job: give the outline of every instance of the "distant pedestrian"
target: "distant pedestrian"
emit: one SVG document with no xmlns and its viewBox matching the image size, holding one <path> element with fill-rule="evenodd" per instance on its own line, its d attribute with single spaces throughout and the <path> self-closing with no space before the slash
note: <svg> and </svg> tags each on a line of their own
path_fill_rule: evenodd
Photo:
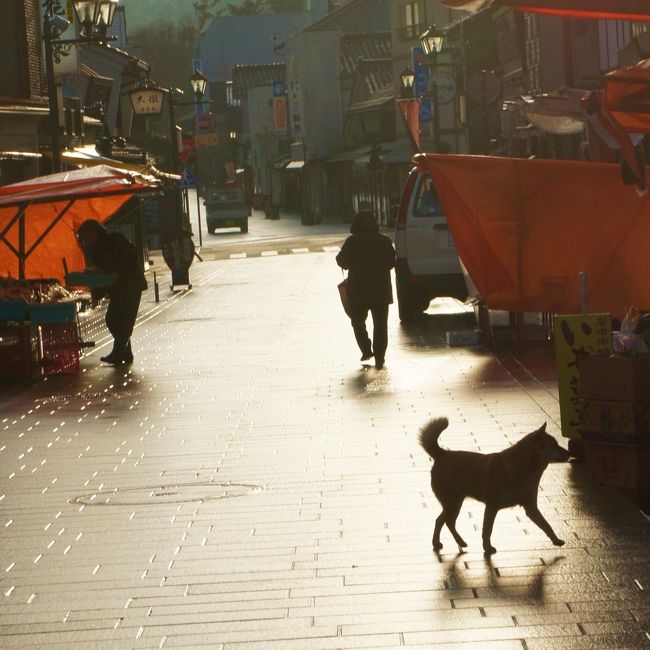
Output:
<svg viewBox="0 0 650 650">
<path fill-rule="evenodd" d="M 100 360 L 115 365 L 133 363 L 133 355 L 130 340 L 138 312 L 142 292 L 148 287 L 142 266 L 138 258 L 136 249 L 126 237 L 119 233 L 110 233 L 96 220 L 90 219 L 83 222 L 76 233 L 85 255 L 87 266 L 104 272 L 113 276 L 113 285 L 104 290 L 93 290 L 93 298 L 100 298 L 108 294 L 109 303 L 105 318 L 107 327 L 114 339 L 113 350 Z"/>
<path fill-rule="evenodd" d="M 361 361 L 367 360 L 374 356 L 376 368 L 381 369 L 384 364 L 387 345 L 387 324 L 389 304 L 393 302 L 390 270 L 395 266 L 395 252 L 390 238 L 380 233 L 378 224 L 371 210 L 362 210 L 356 216 L 350 228 L 352 234 L 344 243 L 336 258 L 337 264 L 342 268 L 348 270 L 348 294 L 350 306 L 350 317 L 356 340 L 362 353 Z M 369 310 L 372 314 L 373 326 L 373 338 L 371 343 L 366 327 L 366 321 Z"/>
</svg>

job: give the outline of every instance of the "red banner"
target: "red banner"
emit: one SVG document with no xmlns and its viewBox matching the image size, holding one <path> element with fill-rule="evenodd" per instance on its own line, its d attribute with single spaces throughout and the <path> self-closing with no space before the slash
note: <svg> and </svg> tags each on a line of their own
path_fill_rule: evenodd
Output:
<svg viewBox="0 0 650 650">
<path fill-rule="evenodd" d="M 193 152 L 195 147 L 195 143 L 193 138 L 183 138 L 182 143 L 182 149 L 180 153 L 180 160 L 185 164 L 188 160 L 190 156 Z"/>
<path fill-rule="evenodd" d="M 415 98 L 401 99 L 397 101 L 401 115 L 405 125 L 412 146 L 415 153 L 420 152 L 420 100 Z"/>
</svg>

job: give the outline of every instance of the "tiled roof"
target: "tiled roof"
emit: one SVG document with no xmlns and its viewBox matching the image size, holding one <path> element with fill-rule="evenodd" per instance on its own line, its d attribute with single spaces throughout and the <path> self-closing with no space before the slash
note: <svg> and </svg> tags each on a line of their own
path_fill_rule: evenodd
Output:
<svg viewBox="0 0 650 650">
<path fill-rule="evenodd" d="M 367 33 L 342 35 L 340 43 L 341 55 L 341 70 L 342 74 L 353 74 L 357 67 L 359 59 L 390 59 L 392 56 L 392 49 L 391 36 L 389 32 L 377 32 L 375 33 Z"/>
<path fill-rule="evenodd" d="M 348 113 L 361 112 L 381 106 L 394 98 L 392 60 L 388 59 L 362 60 L 358 60 L 358 68 L 356 74 L 354 88 L 348 108 Z"/>
<path fill-rule="evenodd" d="M 243 97 L 249 88 L 260 86 L 270 86 L 273 81 L 284 81 L 286 76 L 286 67 L 284 63 L 272 63 L 268 64 L 238 65 L 233 68 L 232 77 L 234 97 Z"/>
<path fill-rule="evenodd" d="M 375 59 L 373 60 L 361 60 L 358 62 L 359 72 L 363 81 L 367 88 L 370 96 L 384 91 L 388 88 L 392 89 L 393 75 L 393 67 L 391 59 Z"/>
</svg>

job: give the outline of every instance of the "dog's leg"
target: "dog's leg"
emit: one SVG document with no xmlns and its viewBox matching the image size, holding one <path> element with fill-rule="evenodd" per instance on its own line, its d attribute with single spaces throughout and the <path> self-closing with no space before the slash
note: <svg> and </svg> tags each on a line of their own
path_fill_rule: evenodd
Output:
<svg viewBox="0 0 650 650">
<path fill-rule="evenodd" d="M 496 552 L 496 550 L 491 544 L 490 540 L 496 515 L 499 509 L 493 506 L 486 505 L 484 516 L 482 532 L 483 547 L 485 554 L 492 554 Z"/>
<path fill-rule="evenodd" d="M 436 518 L 433 536 L 432 539 L 432 546 L 435 551 L 440 550 L 443 546 L 440 541 L 440 533 L 443 526 L 445 522 L 446 514 L 444 508 L 440 515 Z"/>
<path fill-rule="evenodd" d="M 464 540 L 458 533 L 455 527 L 455 523 L 462 506 L 463 501 L 462 499 L 445 509 L 446 514 L 445 523 L 452 534 L 456 542 L 461 548 L 465 548 L 467 544 Z"/>
<path fill-rule="evenodd" d="M 536 504 L 531 504 L 533 505 L 524 506 L 526 514 L 549 538 L 555 546 L 562 546 L 566 543 L 560 537 L 559 539 L 550 525 L 539 510 Z"/>
</svg>

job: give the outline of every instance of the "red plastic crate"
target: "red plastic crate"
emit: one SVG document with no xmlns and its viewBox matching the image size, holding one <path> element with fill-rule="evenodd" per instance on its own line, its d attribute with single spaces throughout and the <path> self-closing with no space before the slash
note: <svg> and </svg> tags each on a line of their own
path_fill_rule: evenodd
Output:
<svg viewBox="0 0 650 650">
<path fill-rule="evenodd" d="M 30 330 L 28 325 L 23 323 L 0 327 L 0 379 L 25 379 L 31 377 L 33 372 L 33 365 Z"/>
<path fill-rule="evenodd" d="M 73 374 L 79 372 L 79 345 L 78 328 L 76 322 L 43 324 L 39 326 L 40 336 L 40 361 L 43 375 Z"/>
</svg>

